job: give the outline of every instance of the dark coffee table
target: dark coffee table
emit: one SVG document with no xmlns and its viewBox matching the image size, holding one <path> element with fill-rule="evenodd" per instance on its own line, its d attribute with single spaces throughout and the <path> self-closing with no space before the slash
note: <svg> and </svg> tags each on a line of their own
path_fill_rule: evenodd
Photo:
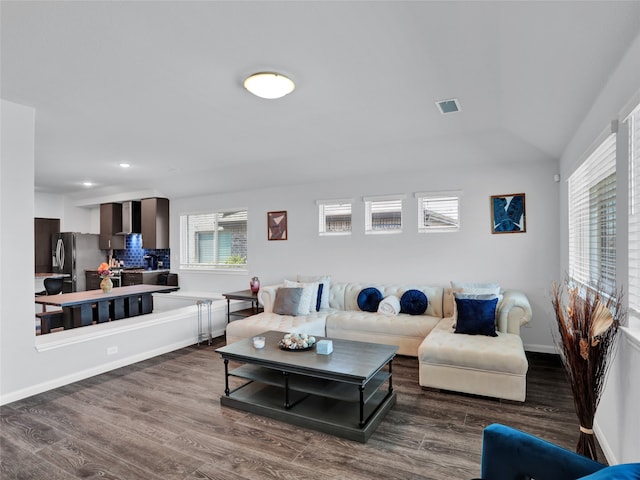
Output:
<svg viewBox="0 0 640 480">
<path fill-rule="evenodd" d="M 365 443 L 397 400 L 392 385 L 392 362 L 398 347 L 389 345 L 333 339 L 333 353 L 326 355 L 317 354 L 315 348 L 307 351 L 283 351 L 278 346 L 279 340 L 284 336 L 283 332 L 269 331 L 260 335 L 267 338 L 264 349 L 254 349 L 252 339 L 243 340 L 217 349 L 224 360 L 225 370 L 225 393 L 220 400 L 222 405 L 258 414 L 293 424 Z M 231 391 L 229 377 L 237 377 L 247 381 Z M 243 363 L 239 367 L 229 370 L 229 361 Z"/>
</svg>

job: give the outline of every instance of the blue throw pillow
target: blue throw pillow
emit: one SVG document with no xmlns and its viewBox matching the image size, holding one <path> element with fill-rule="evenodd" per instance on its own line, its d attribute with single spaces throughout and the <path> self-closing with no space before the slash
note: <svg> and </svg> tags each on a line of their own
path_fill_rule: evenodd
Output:
<svg viewBox="0 0 640 480">
<path fill-rule="evenodd" d="M 457 316 L 455 333 L 475 335 L 483 335 L 495 337 L 497 336 L 495 329 L 495 314 L 498 298 L 489 300 L 469 299 L 463 299 L 455 298 L 457 310 Z"/>
<path fill-rule="evenodd" d="M 318 291 L 316 303 L 316 311 L 320 311 L 321 307 L 321 302 L 324 285 L 323 283 L 319 283 L 318 287 Z"/>
<path fill-rule="evenodd" d="M 640 480 L 640 463 L 630 463 L 628 464 L 621 464 L 604 468 L 592 474 L 582 477 L 577 480 L 603 480 L 607 479 L 626 480 Z"/>
<path fill-rule="evenodd" d="M 357 300 L 358 307 L 363 311 L 372 312 L 377 312 L 379 304 L 383 297 L 381 293 L 378 289 L 373 287 L 369 287 L 362 290 L 359 294 Z"/>
<path fill-rule="evenodd" d="M 428 299 L 424 292 L 413 289 L 404 292 L 400 300 L 401 313 L 406 313 L 412 315 L 420 315 L 424 313 L 428 306 Z"/>
</svg>

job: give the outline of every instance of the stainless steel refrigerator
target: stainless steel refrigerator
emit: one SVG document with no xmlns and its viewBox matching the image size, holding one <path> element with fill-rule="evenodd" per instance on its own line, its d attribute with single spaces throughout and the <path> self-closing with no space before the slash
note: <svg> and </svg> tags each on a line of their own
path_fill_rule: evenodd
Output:
<svg viewBox="0 0 640 480">
<path fill-rule="evenodd" d="M 67 274 L 64 279 L 63 292 L 66 293 L 86 290 L 86 285 L 85 270 L 90 269 L 97 270 L 100 263 L 107 261 L 107 251 L 99 249 L 99 235 L 71 232 L 64 232 L 52 235 L 52 250 L 53 272 Z"/>
</svg>

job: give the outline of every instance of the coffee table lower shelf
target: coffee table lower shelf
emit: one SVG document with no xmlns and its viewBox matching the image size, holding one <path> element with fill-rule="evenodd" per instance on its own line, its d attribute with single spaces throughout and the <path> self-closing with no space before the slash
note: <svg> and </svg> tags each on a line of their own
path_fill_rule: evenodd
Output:
<svg viewBox="0 0 640 480">
<path fill-rule="evenodd" d="M 283 388 L 256 382 L 252 382 L 226 396 L 222 395 L 220 399 L 222 405 L 257 414 L 302 427 L 313 429 L 333 435 L 364 443 L 376 429 L 386 414 L 396 404 L 396 393 L 383 390 L 376 391 L 365 405 L 365 418 L 369 418 L 365 426 L 359 427 L 359 404 L 295 391 L 291 392 L 292 407 L 286 410 L 283 406 Z"/>
</svg>

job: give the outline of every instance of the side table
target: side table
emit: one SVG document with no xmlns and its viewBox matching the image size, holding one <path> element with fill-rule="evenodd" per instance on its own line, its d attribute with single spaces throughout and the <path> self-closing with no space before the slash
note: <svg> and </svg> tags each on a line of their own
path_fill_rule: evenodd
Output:
<svg viewBox="0 0 640 480">
<path fill-rule="evenodd" d="M 243 318 L 259 313 L 263 310 L 259 305 L 257 294 L 248 289 L 245 290 L 221 294 L 227 299 L 227 317 L 228 323 L 231 321 L 232 317 Z M 230 305 L 231 300 L 251 301 L 251 308 L 242 309 L 237 311 L 231 312 Z"/>
</svg>

